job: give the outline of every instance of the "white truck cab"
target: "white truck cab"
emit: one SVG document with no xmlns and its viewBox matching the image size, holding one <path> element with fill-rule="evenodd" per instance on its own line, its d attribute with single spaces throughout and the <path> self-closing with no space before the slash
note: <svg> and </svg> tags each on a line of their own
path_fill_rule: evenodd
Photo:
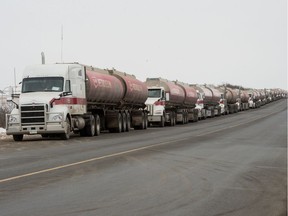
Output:
<svg viewBox="0 0 288 216">
<path fill-rule="evenodd" d="M 22 82 L 22 90 L 19 98 L 19 102 L 10 114 L 6 118 L 6 129 L 7 135 L 13 135 L 14 141 L 21 141 L 24 134 L 40 134 L 43 136 L 50 134 L 61 134 L 63 139 L 68 139 L 71 128 L 71 115 L 86 113 L 87 109 L 85 99 L 85 77 L 84 66 L 77 64 L 55 64 L 51 65 L 39 65 L 29 66 L 24 70 Z"/>
<path fill-rule="evenodd" d="M 148 87 L 148 97 L 145 103 L 147 108 L 149 112 L 148 117 L 148 122 L 152 123 L 155 122 L 161 122 L 165 120 L 163 119 L 162 121 L 163 116 L 165 113 L 165 102 L 168 101 L 169 101 L 169 94 L 167 93 L 166 95 L 165 90 L 163 87 L 159 87 L 155 86 L 156 87 Z"/>
</svg>

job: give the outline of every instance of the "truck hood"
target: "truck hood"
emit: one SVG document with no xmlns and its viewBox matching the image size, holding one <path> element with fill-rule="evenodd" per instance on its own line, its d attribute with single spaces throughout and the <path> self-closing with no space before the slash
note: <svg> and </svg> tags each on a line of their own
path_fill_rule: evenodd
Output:
<svg viewBox="0 0 288 216">
<path fill-rule="evenodd" d="M 145 103 L 145 105 L 152 105 L 161 98 L 148 98 Z"/>
<path fill-rule="evenodd" d="M 19 104 L 23 105 L 34 104 L 49 104 L 50 101 L 54 98 L 59 96 L 60 92 L 33 92 L 29 93 L 25 93 L 21 94 L 20 93 Z"/>
</svg>

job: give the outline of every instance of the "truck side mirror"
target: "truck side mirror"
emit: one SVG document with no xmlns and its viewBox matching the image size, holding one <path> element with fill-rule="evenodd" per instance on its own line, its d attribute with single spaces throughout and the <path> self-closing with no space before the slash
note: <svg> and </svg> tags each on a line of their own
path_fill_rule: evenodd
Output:
<svg viewBox="0 0 288 216">
<path fill-rule="evenodd" d="M 9 99 L 8 97 L 6 101 L 9 102 L 11 102 L 15 105 L 17 109 L 19 109 L 19 105 L 15 102 L 13 100 L 10 96 Z"/>
<path fill-rule="evenodd" d="M 170 100 L 170 96 L 169 93 L 166 93 L 166 101 L 169 101 Z"/>
</svg>

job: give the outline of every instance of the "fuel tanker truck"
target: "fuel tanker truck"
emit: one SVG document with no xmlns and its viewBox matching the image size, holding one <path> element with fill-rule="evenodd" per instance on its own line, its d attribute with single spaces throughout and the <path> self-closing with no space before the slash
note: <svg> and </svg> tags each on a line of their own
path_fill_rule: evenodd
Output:
<svg viewBox="0 0 288 216">
<path fill-rule="evenodd" d="M 226 101 L 223 97 L 223 94 L 220 89 L 217 88 L 211 85 L 197 85 L 195 86 L 202 97 L 202 98 L 197 101 L 197 107 L 201 107 L 201 118 L 204 119 L 208 117 L 220 116 L 221 114 L 225 112 Z M 219 105 L 222 104 L 223 106 Z"/>
<path fill-rule="evenodd" d="M 76 63 L 66 64 L 60 64 L 46 64 L 29 66 L 24 70 L 22 84 L 22 89 L 19 99 L 19 104 L 16 104 L 16 108 L 10 114 L 6 116 L 6 128 L 7 135 L 13 135 L 14 141 L 21 141 L 24 134 L 31 135 L 36 134 L 40 134 L 44 137 L 53 136 L 59 136 L 63 139 L 69 139 L 71 132 L 78 133 L 82 136 L 90 136 L 99 135 L 101 130 L 108 130 L 111 132 L 123 132 L 128 131 L 132 126 L 136 129 L 147 129 L 147 112 L 144 108 L 148 94 L 148 90 L 145 84 L 137 79 L 133 76 L 116 70 L 100 69 Z"/>
<path fill-rule="evenodd" d="M 177 123 L 184 124 L 190 121 L 198 121 L 198 110 L 194 108 L 197 101 L 197 93 L 195 89 L 184 83 L 176 81 L 169 81 L 165 79 L 161 78 L 147 78 L 145 82 L 148 88 L 148 98 L 145 103 L 149 112 L 148 119 L 149 125 L 153 125 L 155 124 L 163 127 L 166 125 L 173 126 Z"/>
</svg>

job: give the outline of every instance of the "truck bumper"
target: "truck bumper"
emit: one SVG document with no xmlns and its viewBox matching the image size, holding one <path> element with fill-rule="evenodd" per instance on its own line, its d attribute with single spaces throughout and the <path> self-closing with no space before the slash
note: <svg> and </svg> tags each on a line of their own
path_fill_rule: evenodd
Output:
<svg viewBox="0 0 288 216">
<path fill-rule="evenodd" d="M 27 126 L 23 127 L 19 126 L 9 126 L 6 131 L 6 134 L 9 135 L 20 135 L 25 134 L 29 135 L 38 134 L 58 134 L 65 133 L 65 127 L 62 126 L 62 124 L 49 124 L 45 126 L 41 125 L 37 126 Z M 64 124 L 66 124 L 65 122 Z"/>
<path fill-rule="evenodd" d="M 148 122 L 152 122 L 150 123 L 157 122 L 161 122 L 161 117 L 163 116 L 149 116 L 148 114 Z"/>
</svg>

